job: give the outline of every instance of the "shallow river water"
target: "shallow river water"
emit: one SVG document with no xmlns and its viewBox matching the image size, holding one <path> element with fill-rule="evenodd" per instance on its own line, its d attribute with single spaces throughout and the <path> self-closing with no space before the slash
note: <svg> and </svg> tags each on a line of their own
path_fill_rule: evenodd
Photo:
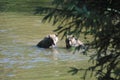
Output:
<svg viewBox="0 0 120 80">
<path fill-rule="evenodd" d="M 55 28 L 51 26 L 53 25 L 47 24 L 49 23 L 45 24 L 41 23 L 41 17 L 32 15 L 16 13 L 0 13 L 0 80 L 68 80 L 63 76 L 67 74 L 67 70 L 64 70 L 66 67 L 66 69 L 72 66 L 74 66 L 78 64 L 73 62 L 78 62 L 83 60 L 87 60 L 89 58 L 79 53 L 73 54 L 73 52 L 69 50 L 66 50 L 64 46 L 64 41 L 59 41 L 57 47 L 53 49 L 44 49 L 36 47 L 36 44 L 46 35 L 53 32 L 51 31 Z M 63 69 L 64 72 L 62 72 Z"/>
</svg>

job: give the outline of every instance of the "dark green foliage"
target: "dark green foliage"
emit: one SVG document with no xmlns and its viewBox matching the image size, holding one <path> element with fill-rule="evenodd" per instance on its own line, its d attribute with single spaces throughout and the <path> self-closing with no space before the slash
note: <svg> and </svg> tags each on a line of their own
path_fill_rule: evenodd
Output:
<svg viewBox="0 0 120 80">
<path fill-rule="evenodd" d="M 74 67 L 71 67 L 71 70 L 67 72 L 71 73 L 72 71 L 72 75 L 74 75 L 80 70 Z"/>
<path fill-rule="evenodd" d="M 38 12 L 42 13 L 46 13 L 46 15 L 43 20 L 44 21 L 48 20 L 53 22 L 53 24 L 59 24 L 58 28 L 54 31 L 58 32 L 58 34 L 63 33 L 63 37 L 67 35 L 65 34 L 72 34 L 77 36 L 75 37 L 79 37 L 82 33 L 86 37 L 92 35 L 93 37 L 92 41 L 89 42 L 89 45 L 96 50 L 95 51 L 96 54 L 92 56 L 91 57 L 90 61 L 95 63 L 94 64 L 94 65 L 89 67 L 88 69 L 85 69 L 85 75 L 87 74 L 87 70 L 88 71 L 94 72 L 97 77 L 98 80 L 120 80 L 120 38 L 120 1 L 118 0 L 76 0 L 54 0 L 53 3 L 53 7 L 51 8 L 43 7 L 39 7 L 40 10 L 37 10 L 37 14 Z M 73 74 L 77 73 L 80 69 L 72 68 Z"/>
<path fill-rule="evenodd" d="M 0 12 L 3 11 L 5 11 L 7 3 L 8 2 L 2 1 L 0 1 Z"/>
<path fill-rule="evenodd" d="M 51 2 L 50 1 L 52 0 L 0 0 L 0 11 L 10 12 L 8 11 L 13 12 L 30 12 L 34 11 L 35 8 L 41 6 L 50 6 Z"/>
</svg>

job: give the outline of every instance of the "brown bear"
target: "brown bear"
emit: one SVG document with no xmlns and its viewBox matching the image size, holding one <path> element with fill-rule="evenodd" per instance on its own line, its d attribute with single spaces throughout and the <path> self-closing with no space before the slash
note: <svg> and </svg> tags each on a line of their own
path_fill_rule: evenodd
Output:
<svg viewBox="0 0 120 80">
<path fill-rule="evenodd" d="M 66 44 L 66 48 L 68 49 L 72 47 L 78 47 L 79 46 L 84 47 L 84 44 L 78 39 L 77 39 L 72 35 L 67 35 L 65 42 Z"/>
<path fill-rule="evenodd" d="M 44 36 L 44 40 L 43 38 L 37 45 L 38 47 L 43 48 L 48 48 L 55 47 L 58 41 L 58 38 L 56 34 L 51 34 L 49 35 L 45 37 Z"/>
</svg>

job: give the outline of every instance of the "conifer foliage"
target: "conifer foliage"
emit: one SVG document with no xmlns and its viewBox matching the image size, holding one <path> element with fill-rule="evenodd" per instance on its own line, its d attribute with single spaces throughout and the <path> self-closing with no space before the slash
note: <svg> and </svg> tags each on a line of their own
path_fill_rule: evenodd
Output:
<svg viewBox="0 0 120 80">
<path fill-rule="evenodd" d="M 91 62 L 94 61 L 94 65 L 89 67 L 88 69 L 85 69 L 85 76 L 88 70 L 94 73 L 98 80 L 120 80 L 120 1 L 118 0 L 53 0 L 52 5 L 51 7 L 38 7 L 36 10 L 35 14 L 39 13 L 43 14 L 42 13 L 46 14 L 43 20 L 43 22 L 46 21 L 52 21 L 54 25 L 55 24 L 59 24 L 55 31 L 59 34 L 61 33 L 65 33 L 62 35 L 65 36 L 67 34 L 73 34 L 77 36 L 75 37 L 79 37 L 83 33 L 87 40 L 87 37 L 90 35 L 94 36 L 93 37 L 92 41 L 89 42 L 90 46 L 95 49 L 95 53 L 97 54 L 92 55 L 90 60 Z M 72 68 L 71 71 L 75 74 L 79 71 L 83 70 L 82 69 Z"/>
</svg>

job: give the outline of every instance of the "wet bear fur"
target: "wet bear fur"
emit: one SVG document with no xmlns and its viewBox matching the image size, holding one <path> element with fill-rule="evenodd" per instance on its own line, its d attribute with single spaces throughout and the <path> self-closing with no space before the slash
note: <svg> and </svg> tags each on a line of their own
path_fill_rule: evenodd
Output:
<svg viewBox="0 0 120 80">
<path fill-rule="evenodd" d="M 47 36 L 37 44 L 38 47 L 43 48 L 48 48 L 56 46 L 57 42 L 58 42 L 58 38 L 57 35 L 53 34 Z"/>
</svg>

